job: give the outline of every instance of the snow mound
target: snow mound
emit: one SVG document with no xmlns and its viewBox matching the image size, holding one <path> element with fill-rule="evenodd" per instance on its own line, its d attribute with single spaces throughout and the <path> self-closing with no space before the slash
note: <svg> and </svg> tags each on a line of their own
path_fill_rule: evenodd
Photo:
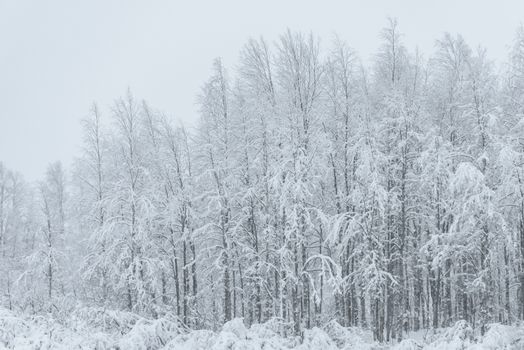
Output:
<svg viewBox="0 0 524 350">
<path fill-rule="evenodd" d="M 71 314 L 71 319 L 66 322 L 55 320 L 52 315 L 38 316 L 19 316 L 8 310 L 0 309 L 0 350 L 11 349 L 34 349 L 59 350 L 80 349 L 103 350 L 292 350 L 459 350 L 524 350 L 524 325 L 510 326 L 492 323 L 484 336 L 475 336 L 474 330 L 467 322 L 459 321 L 452 327 L 440 330 L 428 338 L 423 330 L 396 344 L 380 344 L 373 341 L 370 331 L 352 327 L 344 327 L 332 320 L 321 328 L 314 328 L 304 331 L 301 337 L 289 335 L 288 325 L 278 320 L 272 320 L 263 324 L 255 324 L 248 328 L 240 317 L 226 323 L 219 332 L 204 330 L 189 330 L 181 324 L 176 317 L 167 315 L 159 319 L 151 320 L 135 315 L 104 310 L 81 310 Z M 88 325 L 92 319 L 94 324 Z M 129 330 L 121 334 L 124 329 Z"/>
<path fill-rule="evenodd" d="M 447 329 L 441 334 L 438 335 L 433 342 L 425 346 L 423 349 L 432 350 L 439 350 L 443 349 L 456 350 L 461 350 L 468 349 L 470 345 L 474 344 L 474 332 L 471 326 L 465 320 L 460 320 L 455 323 L 455 325 Z"/>
<path fill-rule="evenodd" d="M 110 349 L 112 340 L 105 334 L 94 332 L 87 334 L 81 334 L 58 323 L 50 316 L 46 318 L 41 316 L 31 317 L 25 320 L 19 317 L 15 316 L 10 312 L 5 310 L 0 310 L 0 349 L 54 349 L 58 350 L 81 349 L 88 349 L 101 350 Z"/>
<path fill-rule="evenodd" d="M 334 342 L 339 349 L 351 350 L 352 349 L 370 349 L 373 345 L 372 336 L 370 332 L 367 332 L 360 328 L 354 327 L 344 327 L 334 320 L 327 323 L 322 329 Z"/>
<path fill-rule="evenodd" d="M 225 323 L 222 328 L 222 332 L 228 332 L 232 333 L 237 337 L 240 339 L 246 339 L 247 337 L 247 330 L 245 326 L 242 318 L 236 318 L 232 320 Z"/>
<path fill-rule="evenodd" d="M 155 350 L 163 348 L 165 345 L 183 331 L 181 326 L 177 322 L 169 319 L 163 318 L 151 321 L 146 319 L 140 319 L 133 327 L 130 332 L 124 335 L 118 342 L 117 349 L 128 350 Z"/>
<path fill-rule="evenodd" d="M 520 327 L 510 326 L 498 324 L 490 324 L 487 332 L 482 338 L 480 344 L 473 349 L 492 350 L 500 349 L 513 350 L 520 350 L 524 349 L 524 328 Z"/>
<path fill-rule="evenodd" d="M 246 328 L 241 318 L 236 318 L 224 324 L 221 331 L 217 333 L 209 331 L 192 331 L 187 334 L 181 334 L 177 336 L 164 347 L 165 350 L 263 350 L 285 350 L 294 348 L 289 339 L 281 338 L 272 328 L 272 326 L 260 325 L 253 325 L 250 329 Z"/>
<path fill-rule="evenodd" d="M 335 341 L 331 339 L 327 333 L 318 328 L 315 327 L 310 330 L 304 330 L 303 343 L 296 347 L 297 350 L 325 349 L 326 350 L 337 350 L 338 347 Z"/>
<path fill-rule="evenodd" d="M 128 333 L 140 319 L 138 315 L 133 313 L 124 311 L 107 309 L 98 307 L 88 307 L 84 306 L 76 309 L 72 312 L 70 320 L 71 325 L 77 328 L 93 328 L 102 332 L 120 334 Z"/>
<path fill-rule="evenodd" d="M 206 350 L 211 348 L 214 342 L 216 335 L 214 332 L 206 330 L 195 330 L 188 334 L 179 334 L 164 347 L 163 350 Z"/>
<path fill-rule="evenodd" d="M 404 339 L 399 343 L 395 345 L 390 349 L 392 350 L 419 350 L 423 349 L 423 346 L 413 339 Z"/>
<path fill-rule="evenodd" d="M 474 332 L 472 328 L 469 323 L 463 320 L 455 322 L 455 325 L 444 332 L 443 337 L 449 342 L 458 340 L 463 341 L 469 341 L 473 340 L 474 336 Z"/>
<path fill-rule="evenodd" d="M 8 349 L 14 347 L 15 339 L 18 334 L 25 334 L 29 332 L 29 325 L 22 320 L 14 316 L 12 312 L 8 311 L 9 310 L 0 309 L 0 350 L 2 347 Z"/>
</svg>

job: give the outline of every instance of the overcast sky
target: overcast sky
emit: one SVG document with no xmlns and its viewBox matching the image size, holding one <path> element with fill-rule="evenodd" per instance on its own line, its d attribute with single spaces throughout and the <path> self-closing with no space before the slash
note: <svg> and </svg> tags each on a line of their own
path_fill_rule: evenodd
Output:
<svg viewBox="0 0 524 350">
<path fill-rule="evenodd" d="M 484 45 L 493 60 L 505 60 L 517 26 L 524 20 L 524 1 L 512 0 L 425 1 L 421 0 L 345 1 L 289 1 L 285 0 L 265 1 L 118 1 L 114 0 L 52 1 L 0 0 L 0 158 L 9 168 L 22 172 L 28 180 L 40 179 L 50 161 L 61 160 L 68 166 L 79 150 L 81 137 L 79 121 L 86 115 L 92 102 L 96 101 L 105 109 L 129 87 L 137 97 L 146 99 L 152 106 L 187 123 L 194 123 L 197 117 L 195 98 L 204 80 L 208 77 L 213 58 L 221 56 L 228 67 L 234 68 L 241 47 L 249 37 L 263 36 L 273 42 L 286 29 L 310 31 L 319 36 L 325 48 L 335 32 L 357 50 L 364 61 L 369 62 L 379 43 L 378 34 L 389 16 L 397 18 L 407 46 L 411 49 L 417 46 L 428 56 L 433 52 L 434 43 L 445 31 L 462 34 L 471 46 Z"/>
</svg>

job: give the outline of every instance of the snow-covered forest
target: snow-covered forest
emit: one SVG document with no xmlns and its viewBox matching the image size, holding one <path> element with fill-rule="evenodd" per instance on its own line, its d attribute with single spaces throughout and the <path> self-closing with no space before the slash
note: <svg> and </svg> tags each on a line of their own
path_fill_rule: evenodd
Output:
<svg viewBox="0 0 524 350">
<path fill-rule="evenodd" d="M 211 63 L 212 72 L 197 98 L 201 117 L 195 128 L 185 128 L 129 91 L 110 106 L 93 105 L 83 122 L 83 147 L 70 170 L 54 162 L 39 183 L 25 182 L 22 175 L 0 164 L 0 306 L 6 313 L 51 319 L 66 327 L 72 320 L 84 317 L 101 322 L 109 311 L 131 320 L 169 320 L 184 330 L 218 331 L 242 318 L 246 327 L 269 325 L 282 337 L 299 337 L 303 343 L 314 327 L 369 332 L 370 341 L 394 343 L 423 330 L 461 326 L 484 336 L 490 324 L 517 325 L 524 317 L 524 28 L 518 29 L 506 62 L 493 62 L 484 48 L 470 47 L 460 35 L 446 34 L 436 40 L 434 53 L 410 52 L 403 44 L 401 29 L 393 19 L 386 22 L 373 60 L 364 60 L 342 39 L 320 40 L 313 34 L 286 31 L 274 42 L 252 38 L 240 49 L 238 61 L 227 67 L 220 58 Z"/>
</svg>

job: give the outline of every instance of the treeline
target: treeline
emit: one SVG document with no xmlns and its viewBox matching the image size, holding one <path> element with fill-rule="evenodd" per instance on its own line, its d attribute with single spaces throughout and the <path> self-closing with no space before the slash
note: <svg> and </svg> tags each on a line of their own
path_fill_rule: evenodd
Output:
<svg viewBox="0 0 524 350">
<path fill-rule="evenodd" d="M 302 330 L 335 319 L 343 325 L 369 327 L 378 341 L 388 341 L 410 330 L 449 326 L 461 318 L 482 329 L 489 322 L 511 323 L 524 318 L 524 31 L 519 29 L 507 63 L 497 71 L 483 49 L 471 49 L 460 36 L 445 35 L 436 42 L 435 53 L 428 59 L 405 48 L 395 20 L 382 30 L 380 50 L 366 67 L 347 44 L 336 38 L 330 50 L 322 51 L 316 37 L 287 31 L 272 46 L 262 39 L 246 42 L 235 69 L 228 72 L 219 58 L 214 62 L 213 72 L 199 94 L 200 120 L 196 129 L 187 131 L 129 93 L 103 114 L 95 104 L 84 124 L 84 148 L 70 174 L 57 163 L 51 164 L 44 180 L 35 186 L 25 183 L 20 176 L 0 167 L 0 194 L 1 304 L 34 312 L 58 312 L 80 302 L 124 309 L 155 318 L 170 311 L 191 328 L 216 328 L 232 318 L 243 317 L 247 323 L 280 322 L 288 333 L 300 334 Z"/>
</svg>

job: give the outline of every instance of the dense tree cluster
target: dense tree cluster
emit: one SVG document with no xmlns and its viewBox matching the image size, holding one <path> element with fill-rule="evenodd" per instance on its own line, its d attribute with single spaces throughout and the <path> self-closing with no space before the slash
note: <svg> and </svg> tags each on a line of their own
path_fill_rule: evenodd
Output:
<svg viewBox="0 0 524 350">
<path fill-rule="evenodd" d="M 482 48 L 472 50 L 460 36 L 443 35 L 430 59 L 406 50 L 396 22 L 392 19 L 381 33 L 381 46 L 371 65 L 363 65 L 354 51 L 337 38 L 329 51 L 322 51 L 316 37 L 288 31 L 272 46 L 262 39 L 248 41 L 241 51 L 238 66 L 229 72 L 218 58 L 199 96 L 200 123 L 189 132 L 128 93 L 102 114 L 95 105 L 84 125 L 84 148 L 72 171 L 66 175 L 59 162 L 50 166 L 44 179 L 36 187 L 24 182 L 20 176 L 0 166 L 0 301 L 5 307 L 58 313 L 79 301 L 156 317 L 170 311 L 191 328 L 215 328 L 237 316 L 249 323 L 279 321 L 284 332 L 299 334 L 302 330 L 335 319 L 343 325 L 369 327 L 379 342 L 401 337 L 406 331 L 451 325 L 461 318 L 480 328 L 492 321 L 511 323 L 524 318 L 524 31 L 519 30 L 507 64 L 498 73 Z"/>
</svg>

